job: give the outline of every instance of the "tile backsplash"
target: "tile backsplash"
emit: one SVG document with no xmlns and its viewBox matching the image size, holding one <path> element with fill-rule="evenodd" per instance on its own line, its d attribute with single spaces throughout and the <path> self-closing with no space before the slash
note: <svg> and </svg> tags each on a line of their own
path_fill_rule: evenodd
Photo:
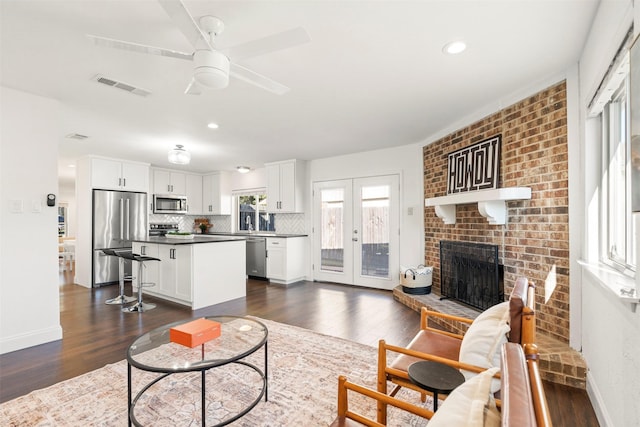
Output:
<svg viewBox="0 0 640 427">
<path fill-rule="evenodd" d="M 214 225 L 209 230 L 213 232 L 230 232 L 232 229 L 231 215 L 179 215 L 157 214 L 151 214 L 149 217 L 149 223 L 177 223 L 181 231 L 194 231 L 194 219 L 205 217 Z M 284 234 L 305 234 L 305 221 L 304 214 L 292 213 L 280 213 L 275 215 L 276 232 Z"/>
<path fill-rule="evenodd" d="M 304 214 L 292 213 L 281 213 L 279 214 L 275 214 L 275 218 L 276 232 L 284 234 L 305 234 L 305 219 Z"/>
</svg>

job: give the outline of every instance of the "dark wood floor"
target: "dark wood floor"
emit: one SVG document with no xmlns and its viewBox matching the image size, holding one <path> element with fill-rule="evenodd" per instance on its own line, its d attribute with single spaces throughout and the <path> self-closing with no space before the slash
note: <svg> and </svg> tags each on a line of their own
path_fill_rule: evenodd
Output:
<svg viewBox="0 0 640 427">
<path fill-rule="evenodd" d="M 146 298 L 158 304 L 157 308 L 142 314 L 121 313 L 117 306 L 105 305 L 104 301 L 117 295 L 117 286 L 112 286 L 96 289 L 89 289 L 73 284 L 71 273 L 61 273 L 60 298 L 63 340 L 10 353 L 0 356 L 0 402 L 4 402 L 32 391 L 124 359 L 127 346 L 138 336 L 149 330 L 174 321 L 212 315 L 252 315 L 376 346 L 379 339 L 384 338 L 390 343 L 405 345 L 418 331 L 419 314 L 394 300 L 391 292 L 325 283 L 304 282 L 287 287 L 276 286 L 257 280 L 247 280 L 247 297 L 194 311 L 176 304 Z M 544 384 L 555 426 L 599 426 L 585 391 L 552 384 Z"/>
</svg>

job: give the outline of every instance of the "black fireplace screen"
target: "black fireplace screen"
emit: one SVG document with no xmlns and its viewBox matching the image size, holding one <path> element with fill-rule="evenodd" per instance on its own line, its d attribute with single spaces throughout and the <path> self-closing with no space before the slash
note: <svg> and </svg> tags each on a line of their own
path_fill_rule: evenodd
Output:
<svg viewBox="0 0 640 427">
<path fill-rule="evenodd" d="M 497 245 L 492 245 L 475 243 L 451 241 L 440 241 L 440 276 L 442 297 L 454 299 L 478 309 L 483 310 L 504 301 L 503 267 L 499 262 Z"/>
</svg>

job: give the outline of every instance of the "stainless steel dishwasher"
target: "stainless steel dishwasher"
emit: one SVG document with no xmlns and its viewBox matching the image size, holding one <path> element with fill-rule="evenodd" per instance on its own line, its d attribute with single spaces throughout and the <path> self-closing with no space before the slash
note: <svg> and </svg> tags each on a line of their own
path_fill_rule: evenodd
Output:
<svg viewBox="0 0 640 427">
<path fill-rule="evenodd" d="M 260 278 L 266 278 L 266 238 L 262 237 L 247 237 L 246 244 L 246 271 L 248 276 Z"/>
</svg>

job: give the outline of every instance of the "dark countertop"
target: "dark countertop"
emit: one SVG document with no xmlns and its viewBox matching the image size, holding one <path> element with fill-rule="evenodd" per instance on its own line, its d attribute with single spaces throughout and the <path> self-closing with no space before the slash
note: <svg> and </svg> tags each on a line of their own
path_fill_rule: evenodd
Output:
<svg viewBox="0 0 640 427">
<path fill-rule="evenodd" d="M 247 240 L 243 237 L 235 236 L 225 236 L 203 235 L 194 235 L 193 239 L 187 239 L 164 237 L 149 236 L 143 239 L 134 239 L 133 242 L 176 245 L 198 244 L 205 243 L 214 243 Z"/>
<path fill-rule="evenodd" d="M 258 232 L 247 233 L 247 232 L 236 233 L 228 232 L 209 232 L 204 235 L 214 235 L 235 236 L 247 238 L 254 237 L 262 237 L 283 238 L 306 237 L 309 235 L 303 234 L 282 234 L 278 233 Z"/>
</svg>

